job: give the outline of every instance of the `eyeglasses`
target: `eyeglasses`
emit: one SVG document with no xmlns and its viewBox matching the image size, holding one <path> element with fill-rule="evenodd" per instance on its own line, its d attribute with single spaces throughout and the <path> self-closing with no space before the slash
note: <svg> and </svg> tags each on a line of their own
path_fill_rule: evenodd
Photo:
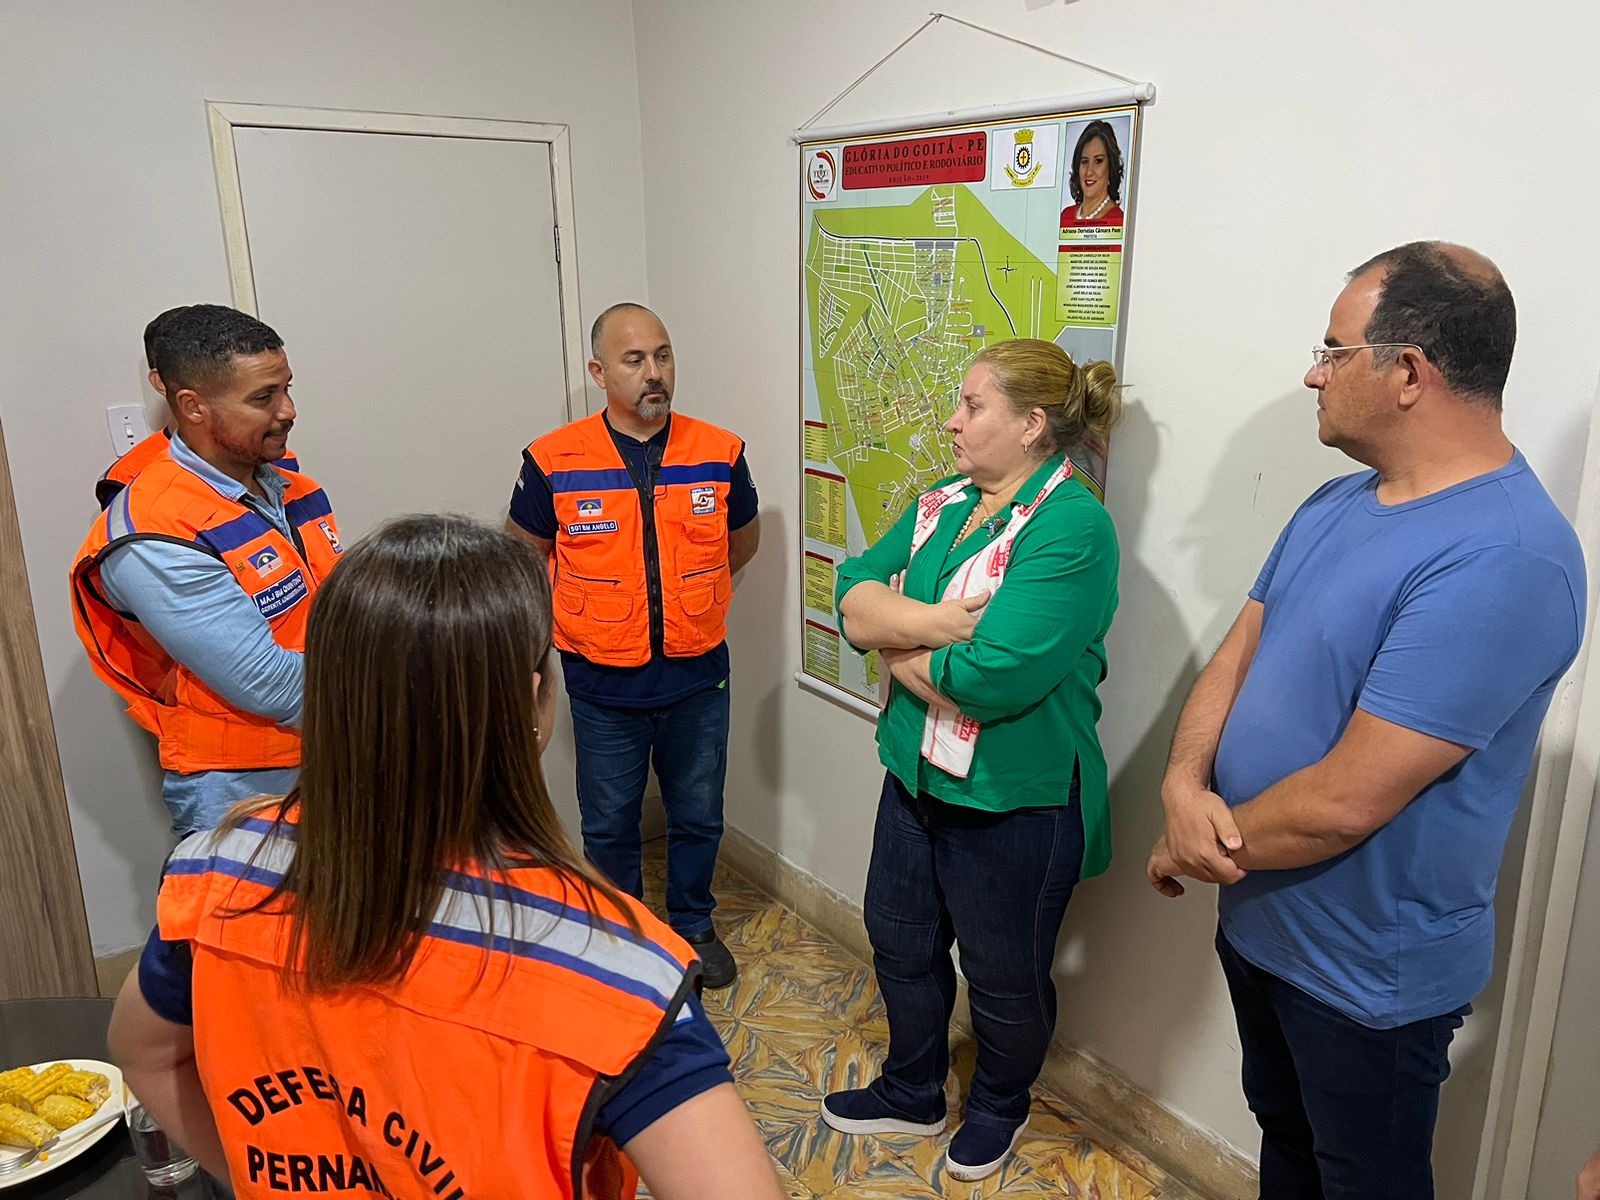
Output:
<svg viewBox="0 0 1600 1200">
<path fill-rule="evenodd" d="M 1325 369 L 1331 370 L 1334 366 L 1334 355 L 1365 349 L 1394 348 L 1409 348 L 1416 349 L 1421 353 L 1426 353 L 1421 347 L 1413 343 L 1377 343 L 1343 346 L 1314 346 L 1311 351 L 1314 370 Z"/>
</svg>

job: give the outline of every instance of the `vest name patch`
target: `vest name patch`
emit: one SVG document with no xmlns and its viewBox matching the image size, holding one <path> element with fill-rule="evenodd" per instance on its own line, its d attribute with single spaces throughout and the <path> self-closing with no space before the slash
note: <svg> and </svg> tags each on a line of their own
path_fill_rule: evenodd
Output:
<svg viewBox="0 0 1600 1200">
<path fill-rule="evenodd" d="M 569 523 L 566 527 L 566 531 L 569 536 L 575 536 L 587 534 L 612 533 L 618 531 L 618 522 L 614 520 Z"/>
<path fill-rule="evenodd" d="M 303 572 L 297 567 L 291 574 L 269 587 L 254 594 L 253 600 L 264 618 L 271 620 L 285 612 L 306 597 L 308 590 Z"/>
</svg>

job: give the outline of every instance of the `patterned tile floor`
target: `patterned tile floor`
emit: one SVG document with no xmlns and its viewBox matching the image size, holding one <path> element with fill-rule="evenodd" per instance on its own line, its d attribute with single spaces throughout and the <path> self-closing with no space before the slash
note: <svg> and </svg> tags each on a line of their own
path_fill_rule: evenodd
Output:
<svg viewBox="0 0 1600 1200">
<path fill-rule="evenodd" d="M 707 1011 L 729 1049 L 737 1084 L 775 1159 L 782 1183 L 792 1200 L 919 1200 L 930 1197 L 1110 1200 L 1201 1200 L 1198 1196 L 1062 1102 L 1037 1088 L 1028 1131 L 1011 1161 L 1000 1172 L 975 1185 L 946 1178 L 942 1170 L 943 1147 L 958 1123 L 965 1087 L 971 1073 L 975 1046 L 964 1040 L 953 1045 L 954 1070 L 947 1085 L 952 1119 L 946 1134 L 937 1138 L 846 1136 L 829 1129 L 818 1117 L 818 1102 L 827 1091 L 865 1085 L 875 1074 L 886 1052 L 887 1023 L 870 969 L 817 930 L 724 866 L 717 874 L 717 929 L 739 963 L 740 975 L 733 987 L 705 993 Z M 664 839 L 646 844 L 646 899 L 661 913 Z"/>
</svg>

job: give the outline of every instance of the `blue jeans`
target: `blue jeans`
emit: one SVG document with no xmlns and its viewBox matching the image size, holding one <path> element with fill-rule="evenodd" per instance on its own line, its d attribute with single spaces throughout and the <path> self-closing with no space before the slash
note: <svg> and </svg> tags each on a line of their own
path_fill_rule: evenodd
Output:
<svg viewBox="0 0 1600 1200">
<path fill-rule="evenodd" d="M 668 826 L 667 905 L 670 927 L 687 938 L 712 930 L 712 879 L 723 829 L 723 810 L 729 724 L 729 687 L 711 687 L 660 709 L 631 710 L 597 706 L 572 696 L 578 791 L 585 854 L 617 887 L 637 897 L 642 895 L 640 820 L 649 767 L 653 764 L 660 782 Z"/>
<path fill-rule="evenodd" d="M 1369 1028 L 1240 956 L 1218 927 L 1216 946 L 1228 983 L 1240 1035 L 1245 1096 L 1263 1132 L 1260 1161 L 1261 1200 L 1430 1200 L 1434 1195 L 1431 1154 L 1440 1087 L 1449 1073 L 1448 1046 L 1470 1007 L 1390 1029 Z"/>
<path fill-rule="evenodd" d="M 890 1029 L 889 1053 L 873 1090 L 886 1105 L 910 1118 L 932 1122 L 945 1114 L 944 1087 L 949 1067 L 948 1027 L 956 995 L 956 973 L 949 950 L 959 943 L 978 1051 L 965 1119 L 1011 1128 L 1027 1117 L 1030 1089 L 1043 1064 L 1056 1021 L 1056 994 L 1051 975 L 1057 937 L 1083 862 L 1084 838 L 1077 786 L 1064 805 L 996 813 L 944 804 L 928 796 L 913 796 L 892 774 L 885 773 L 863 908 Z"/>
</svg>

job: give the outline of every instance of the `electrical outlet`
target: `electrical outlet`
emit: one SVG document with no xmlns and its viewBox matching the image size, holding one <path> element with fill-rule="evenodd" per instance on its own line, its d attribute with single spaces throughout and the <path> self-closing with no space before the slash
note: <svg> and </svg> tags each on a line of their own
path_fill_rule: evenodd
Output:
<svg viewBox="0 0 1600 1200">
<path fill-rule="evenodd" d="M 107 407 L 106 414 L 113 452 L 119 458 L 150 434 L 142 405 L 133 404 Z"/>
</svg>

